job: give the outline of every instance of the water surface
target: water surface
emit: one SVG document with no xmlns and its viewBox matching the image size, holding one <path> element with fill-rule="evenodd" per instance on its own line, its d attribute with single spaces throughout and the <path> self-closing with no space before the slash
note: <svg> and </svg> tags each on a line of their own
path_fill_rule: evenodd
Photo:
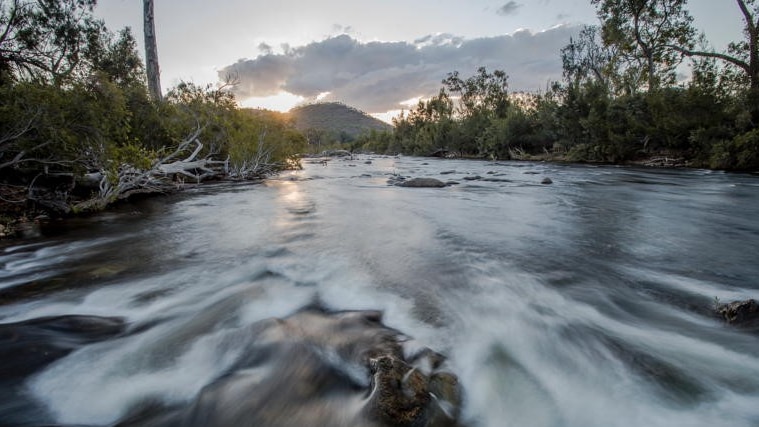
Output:
<svg viewBox="0 0 759 427">
<path fill-rule="evenodd" d="M 408 158 L 366 157 L 311 164 L 258 185 L 221 184 L 198 187 L 176 196 L 139 202 L 99 216 L 60 223 L 46 236 L 0 246 L 0 322 L 7 324 L 50 316 L 87 315 L 124 318 L 129 333 L 83 346 L 20 381 L 5 383 L 0 418 L 13 425 L 65 424 L 110 425 L 147 400 L 169 405 L 186 403 L 231 368 L 248 344 L 228 338 L 245 327 L 271 317 L 284 317 L 316 299 L 334 310 L 383 309 L 386 324 L 447 355 L 466 392 L 464 416 L 470 425 L 490 427 L 517 426 L 759 426 L 759 333 L 727 325 L 712 315 L 713 302 L 759 297 L 759 181 L 756 176 L 694 170 L 666 170 Z M 460 183 L 441 189 L 400 188 L 386 184 L 392 176 L 431 177 Z M 552 185 L 541 185 L 544 176 L 553 179 Z"/>
</svg>

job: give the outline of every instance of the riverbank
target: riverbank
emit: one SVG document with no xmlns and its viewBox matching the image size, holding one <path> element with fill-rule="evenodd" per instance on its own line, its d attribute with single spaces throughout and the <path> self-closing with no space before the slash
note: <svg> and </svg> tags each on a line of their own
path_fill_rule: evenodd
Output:
<svg viewBox="0 0 759 427">
<path fill-rule="evenodd" d="M 162 191 L 152 192 L 136 193 L 126 198 L 117 200 L 104 206 L 101 209 L 77 212 L 73 210 L 65 213 L 48 209 L 27 198 L 27 187 L 0 184 L 0 240 L 36 237 L 41 235 L 46 225 L 53 221 L 70 218 L 82 218 L 118 209 L 125 205 L 133 204 L 137 201 L 152 198 L 165 197 L 203 186 L 207 186 L 222 183 L 245 183 L 254 185 L 262 182 L 266 178 L 248 179 L 244 180 L 228 178 L 224 179 L 215 179 L 194 183 L 178 182 L 172 187 L 164 187 Z M 83 199 L 78 199 L 72 203 L 86 201 Z"/>
<path fill-rule="evenodd" d="M 6 239 L 16 237 L 20 235 L 26 224 L 30 224 L 30 218 L 35 218 L 42 213 L 28 207 L 26 199 L 26 189 L 22 187 L 5 185 L 0 185 L 0 239 Z"/>
</svg>

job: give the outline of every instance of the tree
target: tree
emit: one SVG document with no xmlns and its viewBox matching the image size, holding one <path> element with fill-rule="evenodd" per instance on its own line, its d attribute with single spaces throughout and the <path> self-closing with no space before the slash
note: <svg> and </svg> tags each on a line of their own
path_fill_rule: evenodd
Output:
<svg viewBox="0 0 759 427">
<path fill-rule="evenodd" d="M 458 98 L 456 111 L 459 119 L 457 137 L 453 148 L 463 154 L 472 154 L 487 155 L 483 150 L 482 137 L 484 132 L 494 120 L 506 117 L 511 106 L 508 90 L 508 76 L 503 70 L 496 70 L 490 74 L 485 67 L 480 67 L 475 75 L 463 80 L 457 71 L 450 73 L 442 82 L 445 88 L 454 98 Z"/>
<path fill-rule="evenodd" d="M 663 84 L 674 82 L 676 66 L 680 63 L 682 57 L 668 47 L 674 44 L 689 49 L 692 45 L 693 33 L 692 18 L 684 7 L 688 0 L 590 0 L 597 8 L 597 12 L 602 24 L 603 39 L 605 44 L 615 46 L 631 66 L 639 69 L 647 84 L 648 90 L 656 90 Z"/>
<path fill-rule="evenodd" d="M 128 88 L 138 95 L 143 81 L 137 79 L 141 66 L 131 34 L 126 28 L 116 37 L 91 15 L 95 1 L 14 1 L 9 3 L 0 2 L 3 31 L 0 46 L 0 57 L 3 66 L 0 96 L 0 176 L 16 175 L 19 180 L 39 173 L 68 172 L 85 164 L 95 145 L 102 147 L 127 141 L 133 111 L 127 112 L 127 102 L 133 98 L 124 91 Z"/>
<path fill-rule="evenodd" d="M 689 56 L 694 56 L 718 59 L 741 70 L 749 88 L 748 102 L 754 126 L 759 125 L 759 0 L 735 0 L 742 14 L 745 40 L 731 43 L 728 47 L 727 52 L 723 53 L 705 50 L 694 50 L 688 44 L 674 44 L 667 46 L 674 51 Z"/>
<path fill-rule="evenodd" d="M 620 62 L 621 57 L 617 46 L 604 44 L 601 35 L 601 29 L 596 26 L 584 26 L 578 36 L 570 38 L 570 43 L 560 50 L 562 63 L 564 82 L 568 85 L 576 88 L 591 81 L 595 81 L 602 87 L 606 88 L 610 94 L 628 94 L 634 92 L 637 88 L 639 80 L 637 70 L 631 69 L 624 69 Z"/>
<path fill-rule="evenodd" d="M 510 104 L 508 92 L 508 77 L 504 71 L 496 70 L 492 73 L 488 73 L 486 67 L 479 67 L 476 75 L 463 80 L 459 76 L 457 71 L 448 74 L 442 83 L 449 92 L 459 97 L 459 111 L 462 116 L 470 116 L 487 111 L 497 117 L 505 117 Z"/>
<path fill-rule="evenodd" d="M 99 73 L 121 87 L 135 86 L 144 87 L 144 67 L 138 53 L 136 42 L 130 28 L 126 27 L 118 33 L 116 39 L 111 32 L 104 32 L 92 38 L 85 53 L 90 67 L 90 73 L 94 74 Z"/>
<path fill-rule="evenodd" d="M 61 84 L 66 82 L 81 68 L 84 51 L 89 41 L 106 31 L 103 23 L 93 17 L 92 12 L 97 0 L 2 0 L 0 4 L 0 85 L 21 79 L 50 83 Z"/>
<path fill-rule="evenodd" d="M 584 26 L 577 38 L 570 38 L 569 44 L 560 50 L 562 62 L 564 79 L 569 84 L 578 83 L 590 79 L 595 79 L 608 87 L 609 67 L 615 55 L 608 47 L 602 45 L 599 35 L 599 28 L 595 26 Z"/>
<path fill-rule="evenodd" d="M 143 0 L 144 26 L 145 51 L 146 55 L 146 67 L 148 82 L 148 86 L 149 92 L 154 99 L 159 101 L 162 100 L 162 95 L 160 83 L 160 75 L 154 19 L 154 11 L 153 0 Z"/>
</svg>

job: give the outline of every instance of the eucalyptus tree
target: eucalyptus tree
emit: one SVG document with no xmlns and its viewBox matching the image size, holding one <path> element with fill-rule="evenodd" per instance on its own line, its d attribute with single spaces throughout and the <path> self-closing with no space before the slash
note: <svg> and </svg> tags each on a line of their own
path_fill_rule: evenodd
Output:
<svg viewBox="0 0 759 427">
<path fill-rule="evenodd" d="M 457 71 L 448 74 L 442 82 L 447 91 L 459 99 L 458 112 L 465 117 L 469 117 L 480 114 L 486 114 L 504 117 L 507 113 L 511 102 L 508 93 L 508 76 L 504 71 L 498 70 L 488 73 L 486 67 L 480 67 L 475 75 L 463 80 Z"/>
<path fill-rule="evenodd" d="M 571 37 L 569 42 L 560 52 L 562 61 L 563 75 L 565 82 L 569 84 L 576 84 L 594 78 L 605 86 L 609 87 L 610 68 L 615 58 L 613 50 L 603 45 L 600 39 L 599 28 L 595 26 L 584 26 L 577 37 Z"/>
<path fill-rule="evenodd" d="M 497 119 L 502 119 L 506 117 L 512 105 L 508 90 L 508 76 L 503 70 L 495 70 L 491 73 L 484 67 L 480 67 L 475 75 L 462 79 L 457 71 L 448 74 L 446 78 L 442 81 L 444 88 L 456 102 L 456 115 L 458 130 L 454 148 L 458 151 L 465 154 L 482 154 L 482 140 L 485 130 Z"/>
<path fill-rule="evenodd" d="M 104 23 L 94 18 L 92 12 L 97 0 L 1 0 L 0 5 L 0 85 L 11 81 L 30 80 L 46 83 L 64 84 L 80 70 L 89 41 L 105 31 Z"/>
<path fill-rule="evenodd" d="M 693 33 L 692 18 L 685 8 L 687 0 L 590 0 L 596 6 L 598 15 L 601 22 L 604 43 L 609 46 L 615 46 L 623 59 L 633 68 L 637 68 L 643 78 L 640 83 L 645 83 L 649 90 L 655 90 L 665 84 L 672 84 L 675 79 L 675 69 L 681 61 L 681 55 L 669 47 L 676 45 L 688 50 L 692 47 Z"/>
<path fill-rule="evenodd" d="M 669 47 L 674 51 L 686 55 L 720 60 L 727 64 L 740 70 L 741 79 L 748 87 L 748 97 L 754 126 L 759 125 L 759 0 L 736 0 L 736 4 L 740 11 L 743 23 L 744 40 L 730 43 L 726 52 L 718 52 L 707 50 L 694 50 L 691 45 L 673 44 Z"/>
</svg>

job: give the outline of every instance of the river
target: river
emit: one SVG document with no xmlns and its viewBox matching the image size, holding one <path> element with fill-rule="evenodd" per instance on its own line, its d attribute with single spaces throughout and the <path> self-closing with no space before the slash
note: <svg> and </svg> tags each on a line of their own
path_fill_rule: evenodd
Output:
<svg viewBox="0 0 759 427">
<path fill-rule="evenodd" d="M 260 184 L 209 184 L 167 197 L 140 201 L 94 217 L 56 222 L 29 239 L 0 243 L 0 322 L 6 324 L 67 314 L 123 318 L 129 333 L 87 343 L 15 381 L 1 382 L 0 425 L 112 425 L 144 400 L 176 405 L 189 401 L 232 366 L 244 347 L 224 338 L 234 331 L 270 317 L 285 317 L 316 300 L 334 310 L 383 310 L 385 324 L 446 355 L 465 392 L 462 418 L 468 425 L 487 427 L 759 426 L 759 331 L 728 325 L 712 314 L 715 302 L 759 297 L 759 176 L 703 171 L 367 156 L 304 164 L 304 170 L 288 172 Z M 387 185 L 392 176 L 431 177 L 460 183 L 443 188 L 404 188 Z"/>
</svg>

